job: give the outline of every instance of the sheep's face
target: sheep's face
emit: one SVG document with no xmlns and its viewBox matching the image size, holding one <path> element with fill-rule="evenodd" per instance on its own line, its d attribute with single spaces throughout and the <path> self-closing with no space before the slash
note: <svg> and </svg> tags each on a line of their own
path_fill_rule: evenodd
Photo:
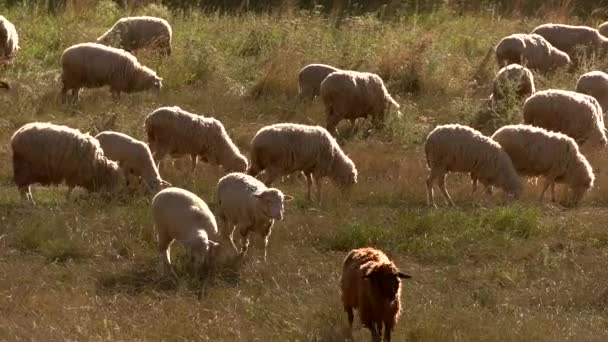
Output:
<svg viewBox="0 0 608 342">
<path fill-rule="evenodd" d="M 368 279 L 373 287 L 378 290 L 386 301 L 390 303 L 397 299 L 400 288 L 400 279 L 406 279 L 411 277 L 401 272 L 392 264 L 379 264 L 369 268 L 364 275 L 364 278 Z"/>
<path fill-rule="evenodd" d="M 202 269 L 209 261 L 209 259 L 212 259 L 213 253 L 219 243 L 215 242 L 202 237 L 197 237 L 197 238 L 189 242 L 190 253 L 195 267 L 198 269 Z"/>
<path fill-rule="evenodd" d="M 225 167 L 227 172 L 245 172 L 248 168 L 248 163 L 247 159 L 243 156 L 242 155 L 238 155 L 231 161 L 230 165 L 229 165 Z"/>
<path fill-rule="evenodd" d="M 263 191 L 254 195 L 260 202 L 263 211 L 266 216 L 272 219 L 277 220 L 282 220 L 284 212 L 284 201 L 290 201 L 294 198 L 288 195 L 284 195 L 281 191 L 271 188 Z"/>
</svg>

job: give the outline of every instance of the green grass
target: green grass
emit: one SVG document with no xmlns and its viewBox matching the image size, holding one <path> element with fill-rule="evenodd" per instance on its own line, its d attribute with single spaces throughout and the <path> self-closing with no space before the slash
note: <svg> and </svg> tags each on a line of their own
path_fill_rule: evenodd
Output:
<svg viewBox="0 0 608 342">
<path fill-rule="evenodd" d="M 403 316 L 394 334 L 395 341 L 510 341 L 603 340 L 607 339 L 608 273 L 608 246 L 605 154 L 587 153 L 596 173 L 596 187 L 574 210 L 536 202 L 540 186 L 526 184 L 522 200 L 507 206 L 499 193 L 490 198 L 470 195 L 469 177 L 449 175 L 448 188 L 458 208 L 427 209 L 424 182 L 427 173 L 422 145 L 433 126 L 444 123 L 473 123 L 490 92 L 497 67 L 489 50 L 501 37 L 516 32 L 526 32 L 542 22 L 560 18 L 559 8 L 547 10 L 546 16 L 528 18 L 500 16 L 490 11 L 457 13 L 443 6 L 429 13 L 405 13 L 384 22 L 375 14 L 346 18 L 337 29 L 331 18 L 305 11 L 282 15 L 245 13 L 238 17 L 193 11 L 189 17 L 176 16 L 162 6 L 150 5 L 127 14 L 159 15 L 170 20 L 174 33 L 173 55 L 165 61 L 142 51 L 137 57 L 164 78 L 164 88 L 159 97 L 147 93 L 131 94 L 114 103 L 107 89 L 84 90 L 81 102 L 70 106 L 59 103 L 61 51 L 73 44 L 94 39 L 125 14 L 108 0 L 53 16 L 26 7 L 2 8 L 2 13 L 18 27 L 22 48 L 13 64 L 2 69 L 2 77 L 14 86 L 0 97 L 0 197 L 0 340 L 110 340 L 309 341 L 344 341 L 347 320 L 341 306 L 338 287 L 342 260 L 351 248 L 373 246 L 383 249 L 412 279 L 403 283 Z M 314 62 L 379 73 L 401 106 L 402 117 L 389 113 L 384 131 L 365 130 L 345 143 L 344 149 L 358 166 L 359 182 L 349 197 L 343 197 L 329 181 L 324 184 L 322 206 L 305 202 L 305 184 L 297 180 L 274 185 L 297 199 L 288 204 L 285 219 L 274 226 L 266 265 L 260 261 L 259 242 L 254 235 L 249 256 L 236 274 L 221 272 L 212 280 L 206 297 L 198 301 L 198 282 L 187 274 L 185 252 L 177 243 L 171 248 L 180 279 L 176 285 L 157 273 L 158 255 L 149 209 L 151 198 L 139 195 L 108 198 L 75 190 L 74 199 L 66 203 L 64 187 L 33 187 L 36 208 L 21 202 L 13 183 L 9 140 L 16 128 L 29 121 L 49 121 L 89 131 L 111 128 L 144 140 L 143 117 L 159 106 L 172 105 L 220 119 L 237 145 L 248 155 L 250 138 L 264 125 L 284 121 L 324 125 L 325 117 L 320 101 L 298 103 L 296 76 L 302 66 Z M 162 176 L 175 185 L 191 190 L 215 208 L 215 186 L 222 173 L 201 163 L 193 176 L 188 171 L 188 159 L 161 167 Z M 536 76 L 537 89 L 556 88 L 573 89 L 579 73 L 608 66 L 604 60 L 590 58 L 575 70 Z M 498 125 L 522 119 L 516 105 L 483 126 L 490 132 Z M 354 333 L 356 341 L 367 341 L 370 334 L 356 323 Z M 114 127 L 103 127 L 112 115 L 117 117 Z"/>
</svg>

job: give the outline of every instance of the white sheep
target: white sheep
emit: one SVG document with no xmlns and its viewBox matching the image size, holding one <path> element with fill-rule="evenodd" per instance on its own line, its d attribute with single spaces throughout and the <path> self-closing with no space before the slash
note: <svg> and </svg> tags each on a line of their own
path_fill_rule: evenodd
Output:
<svg viewBox="0 0 608 342">
<path fill-rule="evenodd" d="M 430 174 L 426 181 L 427 199 L 427 205 L 436 207 L 433 196 L 433 186 L 436 180 L 444 198 L 450 205 L 455 206 L 447 190 L 445 184 L 447 173 L 452 172 L 458 172 L 471 173 L 472 180 L 478 180 L 488 188 L 493 185 L 501 188 L 510 195 L 517 199 L 521 192 L 521 183 L 509 157 L 498 143 L 469 127 L 457 124 L 439 125 L 427 136 L 425 146 L 425 153 Z"/>
<path fill-rule="evenodd" d="M 336 127 L 341 120 L 346 119 L 351 121 L 353 128 L 357 118 L 366 118 L 371 116 L 373 124 L 377 127 L 381 127 L 384 122 L 384 117 L 388 107 L 387 105 L 393 105 L 397 110 L 400 106 L 391 96 L 385 86 L 381 78 L 376 74 L 364 72 L 342 70 L 331 73 L 321 82 L 320 89 L 320 95 L 324 104 L 326 113 L 326 128 L 332 135 L 337 136 Z"/>
<path fill-rule="evenodd" d="M 602 108 L 599 103 L 594 97 L 572 91 L 552 89 L 537 92 L 525 101 L 523 107 L 523 123 L 544 128 L 548 130 L 563 133 L 573 138 L 579 144 L 583 144 L 587 142 L 593 146 L 605 146 L 608 142 L 604 125 Z"/>
<path fill-rule="evenodd" d="M 148 16 L 137 16 L 135 17 L 127 17 L 119 19 L 112 27 L 96 40 L 97 43 L 121 48 L 129 52 L 133 52 L 140 49 L 147 48 L 156 48 L 163 54 L 169 56 L 171 53 L 172 31 L 170 24 L 165 19 Z"/>
<path fill-rule="evenodd" d="M 223 167 L 228 172 L 243 172 L 247 170 L 248 164 L 247 160 L 240 152 L 229 136 L 221 122 L 214 118 L 190 113 L 176 106 L 171 107 L 160 107 L 147 116 L 144 123 L 148 138 L 148 142 L 154 157 L 159 165 L 165 155 L 169 154 L 174 158 L 185 154 L 190 155 L 192 163 L 192 172 L 195 168 L 198 156 L 204 162 Z"/>
<path fill-rule="evenodd" d="M 152 193 L 156 193 L 165 187 L 172 185 L 162 179 L 155 164 L 150 150 L 147 144 L 131 137 L 126 134 L 112 131 L 103 131 L 95 136 L 104 152 L 106 157 L 117 162 L 120 167 L 124 170 L 127 178 L 127 187 L 129 183 L 128 180 L 130 176 L 141 177 L 148 190 Z"/>
<path fill-rule="evenodd" d="M 73 100 L 78 100 L 80 88 L 96 88 L 108 85 L 114 98 L 119 99 L 121 92 L 132 93 L 152 89 L 159 92 L 162 87 L 162 78 L 158 77 L 154 71 L 140 64 L 135 56 L 124 50 L 110 47 L 101 44 L 91 43 L 82 43 L 71 46 L 64 51 L 61 58 L 63 87 L 61 92 L 64 100 L 71 89 Z"/>
<path fill-rule="evenodd" d="M 608 39 L 600 34 L 599 31 L 591 27 L 583 26 L 577 26 L 561 24 L 544 24 L 535 28 L 531 34 L 537 34 L 544 37 L 548 41 L 556 48 L 572 56 L 577 53 L 577 49 L 581 48 L 589 52 L 595 52 L 608 47 Z"/>
<path fill-rule="evenodd" d="M 605 37 L 608 37 L 608 22 L 603 22 L 598 28 L 598 32 Z"/>
<path fill-rule="evenodd" d="M 298 96 L 300 98 L 307 98 L 314 99 L 314 97 L 319 95 L 321 82 L 331 73 L 340 69 L 324 64 L 308 64 L 299 71 L 298 78 L 299 91 Z"/>
<path fill-rule="evenodd" d="M 0 64 L 6 64 L 11 62 L 15 57 L 19 49 L 20 49 L 19 44 L 18 35 L 16 31 L 15 26 L 3 16 L 0 14 Z M 10 87 L 8 83 L 0 80 L 0 88 L 4 88 L 9 89 Z"/>
<path fill-rule="evenodd" d="M 500 40 L 495 49 L 496 57 L 499 67 L 515 63 L 543 72 L 547 72 L 556 68 L 567 66 L 571 64 L 571 60 L 568 54 L 560 50 L 555 47 L 543 37 L 537 34 L 512 34 Z"/>
<path fill-rule="evenodd" d="M 565 183 L 573 190 L 573 198 L 575 205 L 582 198 L 585 192 L 593 187 L 594 177 L 593 171 L 588 161 L 580 152 L 575 140 L 564 134 L 548 131 L 542 128 L 522 124 L 504 126 L 494 133 L 492 139 L 499 143 L 505 152 L 509 155 L 516 170 L 521 175 L 531 177 L 545 176 L 545 182 L 540 197 L 541 202 L 547 189 L 551 185 L 551 199 L 555 201 L 554 187 L 556 183 Z"/>
<path fill-rule="evenodd" d="M 518 64 L 511 64 L 500 69 L 495 76 L 493 83 L 493 92 L 491 98 L 493 106 L 496 107 L 496 104 L 505 99 L 513 97 L 520 100 L 523 100 L 536 92 L 535 87 L 533 74 L 529 69 Z"/>
<path fill-rule="evenodd" d="M 16 130 L 11 139 L 14 180 L 23 199 L 35 204 L 31 192 L 30 185 L 37 183 L 44 185 L 53 185 L 66 183 L 69 188 L 65 198 L 69 198 L 74 186 L 80 186 L 92 192 L 106 190 L 111 192 L 118 190 L 123 181 L 122 173 L 116 163 L 106 158 L 97 140 L 89 135 L 65 126 L 48 123 L 34 122 L 25 125 Z"/>
<path fill-rule="evenodd" d="M 157 232 L 159 253 L 161 257 L 161 264 L 166 271 L 167 267 L 171 273 L 176 276 L 171 266 L 170 255 L 170 246 L 175 239 L 189 251 L 195 268 L 195 274 L 199 271 L 206 273 L 213 264 L 223 262 L 237 255 L 237 251 L 229 241 L 221 240 L 215 217 L 205 202 L 192 192 L 179 188 L 171 187 L 162 190 L 153 197 L 151 208 L 153 221 Z"/>
<path fill-rule="evenodd" d="M 292 200 L 293 196 L 285 195 L 277 188 L 269 188 L 260 181 L 253 177 L 243 173 L 230 173 L 219 180 L 217 187 L 218 210 L 216 212 L 220 227 L 220 232 L 228 237 L 232 237 L 235 229 L 239 230 L 241 254 L 245 254 L 249 245 L 249 232 L 257 232 L 264 239 L 264 261 L 266 261 L 267 247 L 271 233 L 271 229 L 275 220 L 283 220 L 284 202 Z"/>
<path fill-rule="evenodd" d="M 320 180 L 324 177 L 330 177 L 333 181 L 344 189 L 349 188 L 357 183 L 357 170 L 354 163 L 342 150 L 336 141 L 327 130 L 319 126 L 313 126 L 290 123 L 281 123 L 264 127 L 257 132 L 251 142 L 251 164 L 248 174 L 255 176 L 265 169 L 266 175 L 265 183 L 268 187 L 279 176 L 301 171 L 305 174 L 307 182 L 307 199 L 311 201 L 311 190 L 313 179 L 317 190 L 317 199 L 321 203 L 321 184 Z"/>
<path fill-rule="evenodd" d="M 600 71 L 591 71 L 580 76 L 577 82 L 575 90 L 577 92 L 592 96 L 598 101 L 602 108 L 602 112 L 605 113 L 608 111 L 608 74 L 604 72 Z"/>
</svg>

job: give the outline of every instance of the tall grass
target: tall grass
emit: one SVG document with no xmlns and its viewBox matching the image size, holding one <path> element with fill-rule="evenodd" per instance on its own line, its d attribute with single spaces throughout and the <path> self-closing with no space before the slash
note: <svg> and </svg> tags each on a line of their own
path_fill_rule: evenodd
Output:
<svg viewBox="0 0 608 342">
<path fill-rule="evenodd" d="M 219 11 L 174 11 L 160 4 L 122 8 L 111 1 L 69 3 L 55 16 L 36 6 L 1 7 L 2 13 L 18 27 L 22 48 L 13 64 L 3 69 L 3 76 L 14 88 L 0 95 L 0 198 L 0 338 L 7 340 L 88 340 L 343 341 L 347 335 L 338 286 L 342 261 L 348 249 L 370 245 L 384 249 L 399 267 L 415 277 L 403 286 L 403 317 L 395 332 L 396 341 L 606 340 L 607 257 L 605 157 L 600 153 L 588 154 L 597 175 L 597 187 L 576 210 L 536 202 L 539 187 L 527 184 L 521 202 L 504 206 L 499 194 L 491 198 L 470 195 L 469 178 L 451 174 L 447 184 L 459 208 L 425 209 L 424 180 L 427 173 L 422 145 L 427 133 L 439 123 L 471 123 L 490 92 L 496 66 L 490 51 L 494 43 L 507 34 L 528 31 L 548 19 L 540 15 L 528 18 L 512 17 L 488 2 L 453 2 L 463 7 L 440 5 L 436 2 L 411 2 L 419 10 L 396 12 L 388 18 L 377 12 L 342 17 L 339 25 L 321 9 L 248 12 L 228 16 Z M 205 297 L 198 301 L 196 281 L 187 275 L 183 248 L 174 243 L 172 257 L 181 280 L 175 286 L 157 273 L 158 253 L 149 211 L 150 197 L 129 194 L 110 200 L 81 192 L 66 203 L 63 187 L 33 187 L 37 207 L 23 205 L 13 184 L 9 139 L 16 128 L 29 121 L 49 121 L 91 131 L 109 127 L 146 140 L 141 121 L 150 111 L 167 104 L 221 119 L 238 146 L 247 154 L 251 137 L 263 125 L 284 121 L 323 125 L 324 111 L 319 101 L 297 102 L 296 74 L 303 65 L 315 62 L 379 73 L 401 106 L 403 117 L 388 116 L 385 130 L 372 130 L 348 140 L 343 147 L 358 166 L 359 181 L 350 197 L 343 197 L 329 181 L 323 185 L 324 202 L 321 206 L 304 201 L 305 187 L 298 179 L 275 185 L 297 199 L 288 205 L 285 219 L 274 226 L 266 265 L 260 259 L 259 240 L 252 241 L 251 254 L 237 275 L 218 274 Z M 77 104 L 64 106 L 59 100 L 60 53 L 71 44 L 94 40 L 121 16 L 146 14 L 164 17 L 173 25 L 174 53 L 165 61 L 146 51 L 137 53 L 140 60 L 159 72 L 165 86 L 159 97 L 147 93 L 131 94 L 114 103 L 107 89 L 87 89 Z M 186 161 L 160 168 L 164 179 L 195 192 L 215 209 L 215 186 L 222 173 L 202 163 L 192 175 Z M 607 66 L 602 59 L 590 59 L 575 70 L 537 77 L 539 90 L 552 87 L 572 89 L 578 74 Z M 560 15 L 572 22 L 593 23 L 594 18 L 575 18 L 578 3 L 567 2 L 566 12 L 544 11 L 550 19 Z M 355 340 L 368 340 L 368 332 L 355 325 Z M 517 121 L 520 114 L 515 107 L 500 119 Z M 529 2 L 511 2 L 514 10 Z"/>
</svg>

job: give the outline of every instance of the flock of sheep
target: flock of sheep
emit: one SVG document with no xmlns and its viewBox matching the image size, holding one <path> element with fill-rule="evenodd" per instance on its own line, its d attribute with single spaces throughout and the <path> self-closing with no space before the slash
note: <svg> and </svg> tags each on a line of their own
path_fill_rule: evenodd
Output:
<svg viewBox="0 0 608 342">
<path fill-rule="evenodd" d="M 381 128 L 390 106 L 400 115 L 398 104 L 389 93 L 380 77 L 372 73 L 342 70 L 323 64 L 311 64 L 301 69 L 298 76 L 300 98 L 320 97 L 326 110 L 326 128 L 285 122 L 262 127 L 252 139 L 249 160 L 240 152 L 219 120 L 188 112 L 177 106 L 157 108 L 144 119 L 147 143 L 119 132 L 105 131 L 94 137 L 67 126 L 38 122 L 25 124 L 14 132 L 11 141 L 14 181 L 23 199 L 35 205 L 30 185 L 67 184 L 69 197 L 73 187 L 79 186 L 91 191 L 115 192 L 121 188 L 143 187 L 152 195 L 151 214 L 157 233 L 163 271 L 176 276 L 170 262 L 170 244 L 177 239 L 189 252 L 195 274 L 204 277 L 215 264 L 241 259 L 248 250 L 250 232 L 258 233 L 264 240 L 264 257 L 274 221 L 283 219 L 284 203 L 294 198 L 270 186 L 279 177 L 296 173 L 305 175 L 309 202 L 314 182 L 317 200 L 321 201 L 321 180 L 327 177 L 345 191 L 357 183 L 358 173 L 355 164 L 344 152 L 336 140 L 338 122 L 349 119 L 354 129 L 357 118 L 370 118 L 375 127 Z M 601 32 L 588 27 L 548 24 L 537 27 L 531 34 L 514 34 L 500 40 L 495 49 L 497 62 L 501 68 L 495 78 L 490 104 L 495 109 L 504 101 L 515 99 L 522 104 L 523 124 L 503 126 L 489 137 L 470 127 L 458 124 L 439 125 L 427 137 L 424 148 L 430 173 L 426 182 L 428 206 L 434 206 L 433 189 L 436 182 L 446 201 L 454 205 L 444 183 L 449 172 L 470 173 L 474 192 L 479 181 L 489 195 L 496 186 L 515 199 L 523 192 L 520 177 L 545 177 L 541 200 L 548 187 L 555 202 L 555 183 L 565 183 L 572 191 L 575 204 L 594 184 L 594 171 L 579 149 L 579 143 L 602 147 L 608 143 L 603 115 L 608 106 L 608 75 L 596 70 L 581 76 L 574 91 L 552 89 L 536 92 L 532 70 L 544 73 L 576 63 L 581 53 L 600 53 L 608 47 L 608 24 L 600 27 Z M 80 43 L 67 48 L 61 56 L 63 99 L 77 101 L 81 89 L 108 86 L 116 100 L 123 93 L 162 89 L 162 79 L 151 69 L 141 64 L 131 52 L 144 48 L 155 49 L 165 57 L 171 54 L 172 29 L 166 20 L 152 17 L 128 17 L 120 20 L 94 43 Z M 388 340 L 400 314 L 401 279 L 407 278 L 382 251 L 372 248 L 353 249 L 345 258 L 341 282 L 343 304 L 352 329 L 353 309 L 358 309 L 362 323 L 372 332 L 372 341 Z M 216 189 L 217 209 L 214 214 L 202 199 L 190 191 L 178 188 L 163 180 L 159 172 L 160 161 L 169 154 L 173 158 L 189 154 L 193 171 L 199 161 L 222 167 L 226 174 L 219 181 Z M 19 48 L 16 27 L 0 15 L 0 56 L 5 63 L 14 58 Z M 8 82 L 1 82 L 0 87 L 9 88 Z"/>
</svg>

